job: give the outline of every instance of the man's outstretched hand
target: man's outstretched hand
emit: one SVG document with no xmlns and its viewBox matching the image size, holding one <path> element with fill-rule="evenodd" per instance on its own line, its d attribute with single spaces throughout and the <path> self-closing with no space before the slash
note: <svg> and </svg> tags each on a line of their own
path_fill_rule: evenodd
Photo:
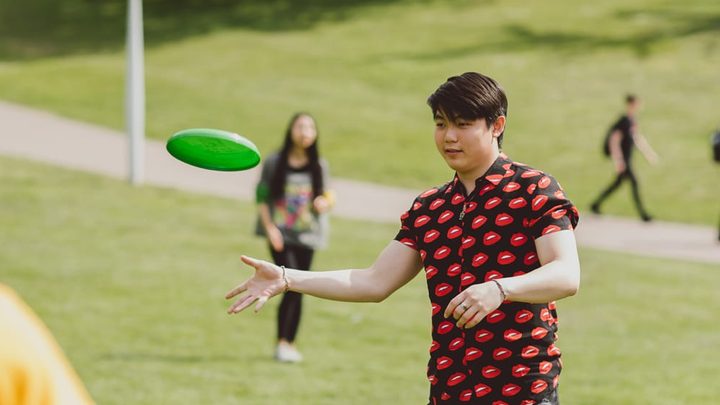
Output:
<svg viewBox="0 0 720 405">
<path fill-rule="evenodd" d="M 229 314 L 237 313 L 250 306 L 253 302 L 257 301 L 254 312 L 258 312 L 270 298 L 283 292 L 285 285 L 283 278 L 282 271 L 280 267 L 268 262 L 242 255 L 241 260 L 246 264 L 255 268 L 255 274 L 250 278 L 242 283 L 226 294 L 225 298 L 230 299 L 240 295 L 236 302 L 227 310 Z"/>
</svg>

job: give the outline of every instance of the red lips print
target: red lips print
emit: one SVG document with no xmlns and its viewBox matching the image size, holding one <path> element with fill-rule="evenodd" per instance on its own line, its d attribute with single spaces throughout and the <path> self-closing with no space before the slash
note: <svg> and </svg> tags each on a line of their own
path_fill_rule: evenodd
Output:
<svg viewBox="0 0 720 405">
<path fill-rule="evenodd" d="M 559 219 L 563 217 L 567 214 L 567 210 L 565 209 L 556 209 L 558 210 L 554 210 L 551 214 L 552 218 L 557 219 Z"/>
<path fill-rule="evenodd" d="M 436 351 L 440 347 L 440 343 L 434 340 L 433 340 L 430 347 L 429 352 L 432 353 Z"/>
<path fill-rule="evenodd" d="M 437 384 L 438 380 L 436 376 L 434 375 L 428 375 L 428 380 L 433 386 Z"/>
<path fill-rule="evenodd" d="M 465 201 L 465 197 L 461 194 L 459 193 L 455 193 L 451 199 L 451 204 L 456 205 Z"/>
<path fill-rule="evenodd" d="M 441 395 L 441 400 L 446 401 L 450 399 L 451 397 L 447 392 L 443 392 Z"/>
<path fill-rule="evenodd" d="M 437 188 L 433 188 L 427 190 L 420 195 L 421 198 L 425 198 L 430 196 L 438 192 L 439 191 Z"/>
<path fill-rule="evenodd" d="M 526 346 L 522 349 L 521 353 L 521 357 L 528 359 L 532 358 L 538 355 L 539 354 L 539 350 L 537 347 L 533 346 Z"/>
<path fill-rule="evenodd" d="M 429 244 L 436 240 L 440 235 L 439 231 L 435 229 L 433 229 L 426 232 L 423 239 L 424 242 Z"/>
<path fill-rule="evenodd" d="M 514 396 L 518 394 L 521 390 L 521 387 L 515 384 L 506 384 L 502 389 L 502 395 L 508 397 Z"/>
<path fill-rule="evenodd" d="M 489 281 L 495 279 L 499 279 L 503 277 L 501 273 L 496 270 L 492 270 L 492 271 L 487 272 L 484 278 L 484 281 Z"/>
<path fill-rule="evenodd" d="M 436 361 L 436 365 L 438 370 L 443 370 L 453 365 L 453 361 L 450 357 L 444 356 L 441 357 L 439 357 Z"/>
<path fill-rule="evenodd" d="M 454 327 L 454 324 L 448 321 L 442 321 L 438 326 L 437 330 L 438 334 L 446 334 L 451 331 Z"/>
<path fill-rule="evenodd" d="M 527 201 L 522 197 L 518 197 L 511 200 L 508 205 L 510 209 L 519 209 L 524 207 L 527 205 Z"/>
<path fill-rule="evenodd" d="M 491 387 L 483 383 L 482 383 L 475 385 L 474 389 L 475 395 L 476 397 L 480 398 L 485 396 L 491 393 L 492 391 Z"/>
<path fill-rule="evenodd" d="M 529 373 L 531 368 L 523 364 L 518 364 L 512 367 L 512 375 L 517 378 L 523 377 Z"/>
<path fill-rule="evenodd" d="M 509 342 L 517 341 L 518 340 L 522 337 L 522 333 L 516 330 L 512 329 L 507 329 L 503 334 L 504 339 Z"/>
<path fill-rule="evenodd" d="M 456 263 L 449 266 L 447 271 L 447 275 L 450 277 L 454 277 L 460 274 L 462 270 L 462 266 Z"/>
<path fill-rule="evenodd" d="M 425 225 L 430 221 L 430 217 L 426 215 L 422 215 L 422 216 L 417 217 L 414 223 L 414 227 L 417 228 L 421 227 Z"/>
<path fill-rule="evenodd" d="M 466 349 L 464 359 L 467 363 L 468 362 L 475 360 L 479 358 L 483 355 L 483 352 L 479 349 L 474 347 L 470 347 Z"/>
<path fill-rule="evenodd" d="M 498 254 L 497 262 L 501 265 L 508 265 L 512 263 L 516 260 L 516 258 L 511 252 L 507 251 L 502 251 Z"/>
<path fill-rule="evenodd" d="M 446 210 L 440 215 L 437 222 L 440 224 L 443 224 L 453 218 L 454 214 L 452 211 L 448 210 Z"/>
<path fill-rule="evenodd" d="M 429 209 L 434 211 L 445 203 L 445 200 L 441 198 L 438 198 L 431 202 L 430 206 L 429 204 Z"/>
<path fill-rule="evenodd" d="M 450 239 L 454 239 L 462 235 L 462 228 L 458 226 L 453 226 L 448 230 L 447 234 L 447 238 Z"/>
<path fill-rule="evenodd" d="M 437 285 L 435 289 L 435 295 L 439 297 L 442 297 L 452 292 L 453 288 L 450 284 L 446 283 L 442 283 L 438 285 Z"/>
<path fill-rule="evenodd" d="M 485 216 L 479 215 L 473 219 L 471 227 L 475 230 L 476 229 L 482 226 L 482 225 L 486 223 L 487 219 Z"/>
<path fill-rule="evenodd" d="M 506 314 L 502 311 L 498 309 L 497 309 L 487 315 L 486 320 L 489 323 L 494 324 L 499 322 L 503 320 L 506 316 Z"/>
<path fill-rule="evenodd" d="M 547 351 L 548 355 L 553 356 L 560 356 L 561 354 L 561 352 L 559 348 L 553 344 L 552 344 L 548 347 Z"/>
<path fill-rule="evenodd" d="M 415 211 L 422 207 L 422 203 L 418 202 L 414 202 L 412 208 L 413 211 Z"/>
<path fill-rule="evenodd" d="M 498 361 L 500 361 L 508 358 L 512 355 L 512 351 L 508 349 L 503 347 L 499 347 L 493 351 L 493 358 Z"/>
<path fill-rule="evenodd" d="M 501 370 L 496 367 L 492 366 L 486 366 L 482 368 L 481 372 L 484 378 L 494 378 L 500 375 L 501 374 Z"/>
<path fill-rule="evenodd" d="M 518 311 L 515 316 L 515 319 L 516 323 L 522 324 L 527 322 L 531 319 L 533 318 L 533 313 L 527 309 L 523 309 L 523 310 Z"/>
<path fill-rule="evenodd" d="M 471 263 L 473 267 L 478 267 L 484 264 L 488 259 L 488 255 L 481 252 L 481 253 L 476 254 L 473 258 Z"/>
<path fill-rule="evenodd" d="M 472 399 L 473 395 L 473 394 L 472 390 L 467 389 L 463 391 L 462 391 L 459 396 L 459 400 L 462 402 L 468 402 Z"/>
<path fill-rule="evenodd" d="M 466 379 L 466 375 L 465 374 L 460 372 L 457 372 L 453 374 L 448 378 L 447 385 L 451 387 L 461 383 L 462 382 Z"/>
<path fill-rule="evenodd" d="M 548 330 L 542 327 L 535 327 L 531 332 L 531 337 L 536 340 L 540 340 L 544 338 L 548 333 Z"/>
<path fill-rule="evenodd" d="M 535 380 L 531 385 L 530 389 L 532 393 L 537 394 L 538 394 L 544 391 L 548 386 L 547 382 L 543 380 Z"/>
<path fill-rule="evenodd" d="M 538 176 L 542 174 L 542 173 L 536 170 L 526 170 L 521 174 L 521 178 L 530 178 Z"/>
<path fill-rule="evenodd" d="M 496 225 L 501 227 L 506 226 L 511 224 L 515 221 L 514 220 L 512 216 L 506 213 L 502 213 L 498 215 L 497 214 L 495 221 Z"/>
<path fill-rule="evenodd" d="M 508 184 L 503 187 L 503 191 L 507 193 L 513 192 L 516 191 L 521 188 L 521 185 L 515 182 L 509 182 Z"/>
<path fill-rule="evenodd" d="M 534 197 L 531 203 L 531 207 L 533 211 L 537 211 L 541 209 L 547 202 L 549 199 L 549 197 L 545 195 L 536 195 L 538 196 Z"/>
<path fill-rule="evenodd" d="M 538 257 L 536 253 L 537 252 L 528 252 L 525 256 L 522 262 L 526 265 L 530 265 L 535 263 L 538 262 Z"/>
<path fill-rule="evenodd" d="M 489 182 L 495 185 L 498 185 L 502 179 L 503 177 L 502 175 L 498 174 L 492 174 L 494 175 L 489 175 L 485 177 Z"/>
<path fill-rule="evenodd" d="M 475 238 L 471 236 L 467 236 L 462 240 L 462 244 L 461 245 L 462 249 L 467 249 L 471 247 L 476 243 L 476 239 Z"/>
<path fill-rule="evenodd" d="M 511 245 L 515 247 L 517 247 L 521 246 L 527 242 L 528 238 L 525 234 L 521 233 L 516 233 L 511 236 L 510 241 Z"/>
<path fill-rule="evenodd" d="M 511 169 L 506 169 L 506 171 L 503 176 L 504 178 L 511 177 L 515 174 L 515 171 Z"/>
<path fill-rule="evenodd" d="M 412 248 L 415 248 L 416 246 L 416 242 L 413 240 L 409 238 L 403 238 L 399 241 L 403 244 Z"/>
<path fill-rule="evenodd" d="M 482 196 L 488 192 L 491 191 L 495 189 L 495 186 L 491 184 L 488 184 L 486 185 L 480 189 L 479 194 L 481 196 Z"/>
<path fill-rule="evenodd" d="M 538 182 L 538 187 L 542 189 L 544 189 L 548 187 L 551 183 L 551 179 L 547 176 L 543 176 Z"/>
<path fill-rule="evenodd" d="M 431 306 L 431 312 L 433 316 L 440 312 L 441 308 L 441 306 L 440 305 L 436 303 L 432 303 Z"/>
<path fill-rule="evenodd" d="M 559 226 L 555 225 L 550 225 L 543 229 L 543 230 L 541 233 L 541 235 L 546 235 L 555 232 L 560 231 L 561 229 Z"/>
<path fill-rule="evenodd" d="M 534 193 L 537 187 L 537 185 L 535 182 L 527 187 L 526 192 L 531 195 Z"/>
<path fill-rule="evenodd" d="M 438 272 L 438 270 L 436 267 L 432 266 L 427 266 L 425 269 L 426 279 L 428 279 L 428 280 L 435 276 Z"/>
<path fill-rule="evenodd" d="M 445 258 L 451 253 L 451 249 L 446 246 L 442 246 L 434 252 L 433 257 L 437 260 L 441 260 Z"/>
<path fill-rule="evenodd" d="M 454 351 L 458 350 L 464 346 L 464 339 L 461 337 L 457 337 L 450 342 L 448 346 L 449 350 Z"/>
<path fill-rule="evenodd" d="M 551 362 L 545 361 L 544 361 L 539 364 L 539 372 L 542 374 L 546 374 L 550 372 L 551 371 L 553 366 Z"/>
<path fill-rule="evenodd" d="M 552 316 L 547 308 L 542 308 L 540 314 L 540 319 L 546 322 L 550 320 L 552 317 Z"/>
<path fill-rule="evenodd" d="M 461 275 L 461 287 L 465 287 L 472 284 L 476 281 L 476 276 L 470 273 L 466 272 Z"/>
<path fill-rule="evenodd" d="M 494 335 L 493 333 L 485 329 L 481 329 L 476 332 L 475 336 L 475 340 L 481 343 L 485 343 L 493 339 Z"/>
<path fill-rule="evenodd" d="M 483 244 L 486 246 L 491 246 L 500 241 L 501 237 L 497 232 L 491 231 L 485 234 L 483 238 Z"/>
<path fill-rule="evenodd" d="M 465 203 L 464 210 L 466 214 L 467 214 L 475 210 L 478 204 L 477 203 L 473 201 L 466 204 Z"/>
<path fill-rule="evenodd" d="M 487 210 L 493 209 L 500 204 L 502 200 L 498 197 L 493 197 L 486 201 L 484 207 Z"/>
</svg>

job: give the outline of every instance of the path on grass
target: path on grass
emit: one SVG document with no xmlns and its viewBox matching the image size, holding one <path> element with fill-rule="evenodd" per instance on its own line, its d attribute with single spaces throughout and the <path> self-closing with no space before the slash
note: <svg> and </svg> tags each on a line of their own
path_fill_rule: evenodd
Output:
<svg viewBox="0 0 720 405">
<path fill-rule="evenodd" d="M 128 143 L 125 135 L 118 131 L 61 117 L 48 112 L 0 101 L 0 154 L 33 160 L 122 179 L 126 179 L 129 165 Z M 717 242 L 717 231 L 711 227 L 658 221 L 648 224 L 632 219 L 595 216 L 583 211 L 576 234 L 579 245 L 600 249 L 625 252 L 654 257 L 672 258 L 720 264 L 720 246 Z M 149 184 L 243 200 L 254 199 L 254 185 L 259 175 L 259 168 L 243 172 L 215 172 L 197 169 L 176 161 L 165 150 L 163 141 L 147 140 L 145 150 L 145 182 Z M 360 220 L 398 223 L 400 214 L 406 210 L 420 190 L 403 189 L 350 180 L 333 178 L 333 187 L 338 196 L 334 215 Z"/>
</svg>

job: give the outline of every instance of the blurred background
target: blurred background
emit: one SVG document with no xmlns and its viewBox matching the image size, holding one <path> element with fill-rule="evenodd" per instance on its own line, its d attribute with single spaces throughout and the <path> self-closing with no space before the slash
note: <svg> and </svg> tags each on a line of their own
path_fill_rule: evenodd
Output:
<svg viewBox="0 0 720 405">
<path fill-rule="evenodd" d="M 218 127 L 246 135 L 266 153 L 278 148 L 291 113 L 309 110 L 318 120 L 320 148 L 334 177 L 416 190 L 443 183 L 452 176 L 434 148 L 427 96 L 449 76 L 476 70 L 499 80 L 509 95 L 509 116 L 503 149 L 513 158 L 541 168 L 556 176 L 583 214 L 592 200 L 614 175 L 609 161 L 601 153 L 606 129 L 623 111 L 625 93 L 635 93 L 644 101 L 638 124 L 662 159 L 655 168 L 635 156 L 645 204 L 658 220 L 717 228 L 720 202 L 720 166 L 712 162 L 710 136 L 720 123 L 720 4 L 716 1 L 612 0 L 579 4 L 566 0 L 329 1 L 144 0 L 146 138 L 163 142 L 175 131 L 189 127 Z M 252 202 L 146 185 L 138 188 L 119 180 L 14 157 L 0 155 L 0 281 L 16 289 L 47 323 L 98 403 L 417 404 L 426 400 L 425 364 L 430 329 L 424 280 L 418 278 L 383 304 L 361 305 L 308 300 L 298 343 L 307 357 L 303 364 L 288 366 L 272 362 L 275 303 L 258 315 L 225 316 L 223 294 L 248 274 L 237 260 L 242 252 L 269 258 L 263 241 L 252 236 L 256 210 Z M 666 404 L 711 403 L 718 396 L 713 377 L 718 372 L 720 332 L 714 325 L 720 311 L 718 262 L 658 258 L 582 248 L 583 283 L 579 295 L 559 304 L 564 365 L 560 395 L 567 404 Z M 124 132 L 126 0 L 3 0 L 0 4 L 0 100 Z M 335 217 L 330 248 L 317 254 L 316 269 L 369 265 L 398 228 L 396 223 L 377 223 Z M 628 186 L 624 186 L 602 208 L 607 214 L 636 220 Z M 63 136 L 48 129 L 47 137 Z"/>
</svg>

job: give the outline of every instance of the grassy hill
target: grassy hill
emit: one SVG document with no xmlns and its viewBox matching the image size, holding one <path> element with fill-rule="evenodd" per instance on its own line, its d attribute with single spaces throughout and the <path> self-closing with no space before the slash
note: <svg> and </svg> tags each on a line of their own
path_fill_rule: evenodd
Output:
<svg viewBox="0 0 720 405">
<path fill-rule="evenodd" d="M 262 312 L 226 316 L 224 294 L 248 275 L 238 259 L 242 252 L 267 258 L 265 243 L 251 235 L 256 214 L 250 204 L 156 188 L 133 188 L 122 182 L 0 156 L 0 282 L 14 287 L 47 323 L 99 404 L 295 404 L 299 405 L 423 403 L 428 390 L 424 374 L 430 337 L 428 297 L 423 277 L 419 277 L 381 304 L 338 303 L 306 297 L 299 342 L 307 361 L 294 367 L 271 361 L 277 300 L 271 300 Z M 716 398 L 715 371 L 720 354 L 710 349 L 718 338 L 712 326 L 720 309 L 715 287 L 720 281 L 716 266 L 581 250 L 583 278 L 579 295 L 559 302 L 560 340 L 565 367 L 561 381 L 562 401 L 571 404 L 646 404 L 710 403 Z M 368 265 L 396 231 L 396 226 L 333 219 L 331 249 L 318 253 L 314 270 Z"/>
<path fill-rule="evenodd" d="M 635 92 L 646 102 L 639 118 L 641 128 L 663 158 L 660 167 L 650 167 L 641 161 L 638 165 L 647 205 L 659 218 L 689 222 L 716 224 L 719 170 L 710 160 L 709 134 L 719 125 L 720 5 L 717 1 L 613 0 L 580 4 L 566 0 L 528 1 L 301 1 L 145 1 L 146 32 L 147 136 L 163 140 L 180 128 L 203 126 L 231 129 L 251 138 L 266 152 L 278 147 L 288 117 L 297 110 L 309 110 L 319 119 L 322 149 L 336 176 L 421 188 L 447 180 L 450 174 L 433 147 L 431 118 L 424 99 L 450 75 L 476 69 L 499 79 L 509 94 L 509 122 L 504 148 L 513 158 L 543 168 L 559 178 L 572 198 L 583 208 L 611 179 L 610 163 L 600 156 L 600 143 L 609 124 L 621 112 L 624 93 Z M 88 2 L 79 0 L 26 2 L 9 0 L 0 5 L 0 97 L 119 129 L 123 128 L 124 54 L 124 1 Z M 606 206 L 609 213 L 634 215 L 628 190 L 624 190 Z"/>
</svg>

